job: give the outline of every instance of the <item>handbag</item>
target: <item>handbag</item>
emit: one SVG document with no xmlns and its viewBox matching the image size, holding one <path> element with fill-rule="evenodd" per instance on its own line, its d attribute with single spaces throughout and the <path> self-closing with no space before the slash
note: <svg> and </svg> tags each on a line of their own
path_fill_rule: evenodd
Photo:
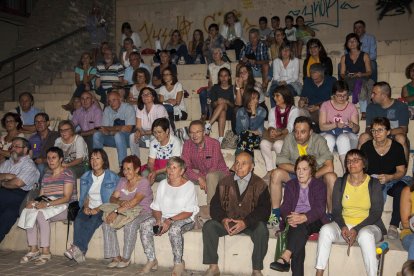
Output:
<svg viewBox="0 0 414 276">
<path fill-rule="evenodd" d="M 74 201 L 70 203 L 69 203 L 67 211 L 67 232 L 66 249 L 67 247 L 68 240 L 69 234 L 70 222 L 75 220 L 80 210 L 79 201 Z"/>
<path fill-rule="evenodd" d="M 221 148 L 224 149 L 235 149 L 237 148 L 238 136 L 234 134 L 232 130 L 227 130 L 223 139 L 223 140 L 221 144 Z"/>
<path fill-rule="evenodd" d="M 285 224 L 286 226 L 284 230 L 278 234 L 277 242 L 276 247 L 274 259 L 275 262 L 280 258 L 287 247 L 287 236 L 289 229 L 289 225 L 286 220 Z"/>
</svg>

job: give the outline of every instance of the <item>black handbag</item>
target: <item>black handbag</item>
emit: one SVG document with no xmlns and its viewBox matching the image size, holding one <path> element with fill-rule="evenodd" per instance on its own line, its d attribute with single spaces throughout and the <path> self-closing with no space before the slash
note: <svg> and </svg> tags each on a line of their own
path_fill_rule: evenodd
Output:
<svg viewBox="0 0 414 276">
<path fill-rule="evenodd" d="M 66 249 L 67 247 L 68 240 L 69 234 L 70 222 L 75 220 L 80 210 L 79 203 L 79 201 L 74 201 L 70 203 L 69 203 L 67 211 L 67 232 Z"/>
</svg>

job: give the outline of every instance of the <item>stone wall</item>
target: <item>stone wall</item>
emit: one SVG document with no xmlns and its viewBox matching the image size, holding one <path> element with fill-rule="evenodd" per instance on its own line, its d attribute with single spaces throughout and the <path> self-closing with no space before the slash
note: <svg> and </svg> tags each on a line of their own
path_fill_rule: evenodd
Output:
<svg viewBox="0 0 414 276">
<path fill-rule="evenodd" d="M 343 42 L 346 34 L 352 31 L 353 24 L 356 20 L 363 19 L 367 24 L 367 30 L 375 35 L 378 40 L 397 40 L 413 38 L 414 17 L 409 15 L 409 8 L 402 5 L 394 8 L 382 3 L 390 2 L 395 3 L 411 1 L 392 1 L 380 0 L 374 1 L 338 0 L 213 0 L 207 1 L 193 0 L 116 0 L 116 41 L 121 44 L 121 34 L 120 29 L 122 22 L 129 21 L 135 31 L 138 31 L 146 47 L 154 47 L 155 38 L 159 36 L 164 46 L 167 42 L 169 34 L 173 29 L 180 29 L 186 41 L 191 40 L 192 33 L 197 28 L 202 29 L 206 33 L 209 24 L 214 23 L 222 24 L 224 13 L 231 10 L 236 11 L 243 25 L 245 38 L 249 29 L 258 26 L 258 17 L 267 16 L 270 24 L 270 18 L 275 15 L 281 17 L 281 26 L 284 27 L 284 16 L 288 14 L 295 16 L 302 15 L 307 23 L 316 31 L 316 36 L 326 43 L 334 43 Z M 412 10 L 414 10 L 414 4 L 409 4 Z"/>
</svg>

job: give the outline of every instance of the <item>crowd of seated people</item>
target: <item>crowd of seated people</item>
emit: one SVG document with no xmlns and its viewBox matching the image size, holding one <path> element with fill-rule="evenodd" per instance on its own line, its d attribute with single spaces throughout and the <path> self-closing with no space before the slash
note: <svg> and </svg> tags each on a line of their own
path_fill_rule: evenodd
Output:
<svg viewBox="0 0 414 276">
<path fill-rule="evenodd" d="M 41 183 L 40 195 L 52 199 L 48 201 L 28 201 L 19 222 L 27 232 L 29 250 L 20 263 L 46 264 L 51 258 L 49 235 L 50 223 L 66 219 L 68 204 L 77 198 L 75 179 L 80 179 L 80 210 L 74 224 L 74 240 L 65 255 L 79 263 L 84 262 L 89 243 L 96 229 L 102 225 L 104 233 L 104 257 L 112 260 L 107 268 L 123 268 L 129 265 L 139 231 L 148 263 L 138 272 L 143 275 L 157 268 L 153 237 L 168 233 L 174 257 L 173 275 L 181 275 L 185 268 L 183 257 L 183 233 L 192 229 L 199 209 L 195 184 L 205 191 L 212 219 L 203 226 L 204 255 L 203 263 L 210 265 L 205 275 L 219 275 L 217 244 L 220 236 L 244 233 L 251 236 L 254 244 L 252 260 L 252 275 L 261 275 L 269 233 L 266 227 L 282 230 L 289 224 L 287 248 L 272 265 L 271 269 L 302 275 L 306 241 L 309 235 L 321 229 L 316 263 L 317 275 L 322 275 L 326 267 L 332 242 L 343 241 L 351 245 L 358 240 L 368 275 L 376 275 L 375 244 L 386 234 L 389 239 L 398 239 L 400 221 L 402 225 L 401 237 L 410 259 L 414 258 L 414 243 L 409 221 L 413 204 L 410 177 L 406 176 L 409 157 L 408 123 L 411 116 L 407 104 L 392 97 L 390 84 L 381 81 L 374 83 L 373 75 L 376 68 L 376 54 L 365 52 L 364 43 L 374 43 L 373 36 L 366 33 L 364 21 L 354 22 L 354 33 L 347 34 L 344 54 L 339 65 L 339 81 L 333 75 L 333 65 L 322 43 L 301 16 L 285 18 L 285 28 L 281 28 L 278 16 L 271 18 L 272 29 L 267 27 L 267 18 L 261 17 L 259 21 L 260 28 L 249 30 L 248 41 L 244 41 L 241 24 L 234 12 L 227 12 L 221 30 L 218 24 L 210 24 L 206 40 L 201 30 L 195 30 L 187 48 L 179 30 L 174 30 L 165 48 L 156 54 L 159 64 L 153 68 L 144 63 L 140 51 L 141 41 L 129 24 L 123 24 L 122 48 L 118 59 L 108 44 L 101 44 L 102 61 L 95 65 L 91 53 L 83 53 L 75 71 L 76 90 L 73 94 L 80 106 L 75 108 L 73 100 L 63 108 L 73 111 L 71 118 L 58 123 L 58 132 L 49 129 L 50 117 L 36 108 L 31 93 L 22 93 L 19 98 L 19 106 L 3 116 L 1 122 L 6 134 L 0 137 L 0 220 L 7 222 L 0 226 L 0 243 L 17 219 L 19 206 L 35 182 Z M 202 117 L 188 125 L 188 139 L 179 138 L 175 122 L 191 117 L 185 103 L 184 87 L 178 78 L 177 65 L 206 63 L 208 70 L 208 85 L 200 94 Z M 230 169 L 226 166 L 220 145 L 225 137 L 226 121 L 231 121 L 233 134 L 237 136 L 234 164 Z M 406 69 L 406 77 L 412 81 L 402 88 L 402 99 L 412 105 L 414 68 L 411 63 Z M 380 218 L 387 195 L 393 197 L 392 218 L 387 232 Z M 254 153 L 259 147 L 265 163 L 266 176 L 260 177 L 254 174 Z M 109 169 L 108 157 L 103 147 L 116 147 L 119 168 Z M 229 60 L 225 53 L 226 49 L 236 49 L 237 72 L 231 72 Z M 115 230 L 124 227 L 124 248 L 121 256 Z M 344 175 L 335 174 L 333 152 L 338 153 Z M 360 136 L 359 115 L 356 102 L 366 122 L 366 129 Z M 147 164 L 141 165 L 141 148 L 149 148 Z M 214 122 L 218 122 L 218 140 L 209 137 Z M 302 69 L 298 64 L 305 44 L 306 54 Z M 150 187 L 159 181 L 155 201 Z M 52 206 L 62 206 L 60 213 L 51 213 Z M 266 105 L 266 96 L 270 97 L 271 107 Z M 294 96 L 301 96 L 296 107 Z M 300 69 L 303 75 L 303 82 L 299 79 Z M 276 153 L 275 163 L 272 151 Z"/>
</svg>

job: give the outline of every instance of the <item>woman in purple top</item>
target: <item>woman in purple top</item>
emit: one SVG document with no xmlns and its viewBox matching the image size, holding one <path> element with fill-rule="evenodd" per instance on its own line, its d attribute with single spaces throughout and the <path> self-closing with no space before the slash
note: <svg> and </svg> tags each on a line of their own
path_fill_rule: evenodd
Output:
<svg viewBox="0 0 414 276">
<path fill-rule="evenodd" d="M 110 203 L 115 203 L 121 206 L 108 215 L 103 223 L 104 243 L 104 258 L 112 258 L 112 262 L 108 264 L 108 268 L 125 268 L 131 263 L 130 258 L 133 250 L 134 250 L 137 237 L 137 232 L 142 222 L 151 217 L 151 212 L 150 205 L 153 200 L 153 194 L 148 179 L 141 176 L 140 171 L 141 163 L 138 157 L 132 155 L 126 157 L 122 163 L 122 172 L 123 176 L 120 180 L 110 199 Z M 135 219 L 124 226 L 124 238 L 123 257 L 121 257 L 116 233 L 116 229 L 112 228 L 109 224 L 123 211 L 136 207 L 138 204 L 142 207 L 140 214 Z"/>
<path fill-rule="evenodd" d="M 287 247 L 277 261 L 271 263 L 270 268 L 282 272 L 288 272 L 290 268 L 290 261 L 292 266 L 292 276 L 304 275 L 305 246 L 310 234 L 319 232 L 321 226 L 329 221 L 325 213 L 326 207 L 326 186 L 323 181 L 315 178 L 317 167 L 316 159 L 308 154 L 300 157 L 296 160 L 295 167 L 297 178 L 290 180 L 285 186 L 285 190 L 283 200 L 281 207 L 281 214 L 283 218 L 290 225 L 287 236 Z M 284 224 L 280 226 L 284 229 Z"/>
</svg>

